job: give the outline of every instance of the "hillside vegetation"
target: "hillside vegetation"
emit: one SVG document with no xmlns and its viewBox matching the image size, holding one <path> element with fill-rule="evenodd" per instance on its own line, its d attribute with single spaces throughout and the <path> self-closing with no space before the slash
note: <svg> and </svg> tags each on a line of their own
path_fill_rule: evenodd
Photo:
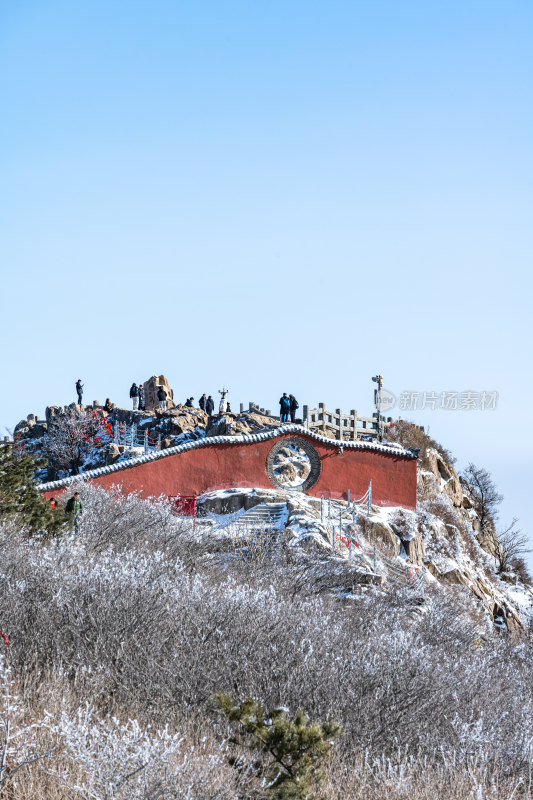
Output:
<svg viewBox="0 0 533 800">
<path fill-rule="evenodd" d="M 77 536 L 67 526 L 44 537 L 16 512 L 0 519 L 0 627 L 5 637 L 0 667 L 5 699 L 0 709 L 0 798 L 63 800 L 80 797 L 96 800 L 219 800 L 278 797 L 338 799 L 499 800 L 532 796 L 533 736 L 533 647 L 529 619 L 531 592 L 515 571 L 499 572 L 497 539 L 483 538 L 475 492 L 459 480 L 449 457 L 433 441 L 407 444 L 425 447 L 419 476 L 419 512 L 372 507 L 354 517 L 344 503 L 341 537 L 332 548 L 331 527 L 321 518 L 320 501 L 293 493 L 233 490 L 204 497 L 203 521 L 174 517 L 168 503 L 127 498 L 79 483 L 84 512 Z M 273 558 L 266 530 L 239 524 L 239 510 L 269 499 L 287 504 L 287 521 Z M 406 571 L 423 566 L 428 576 L 422 592 L 394 579 L 400 567 Z M 314 769 L 300 780 L 289 774 L 292 764 L 305 765 L 304 753 Z M 344 535 L 350 532 L 360 551 L 350 561 Z M 267 736 L 271 725 L 278 725 L 266 749 L 255 734 Z M 246 708 L 266 710 L 260 720 L 245 717 Z M 283 766 L 271 753 L 290 753 Z M 376 566 L 367 556 L 376 547 Z M 329 731 L 331 743 L 320 740 Z"/>
</svg>

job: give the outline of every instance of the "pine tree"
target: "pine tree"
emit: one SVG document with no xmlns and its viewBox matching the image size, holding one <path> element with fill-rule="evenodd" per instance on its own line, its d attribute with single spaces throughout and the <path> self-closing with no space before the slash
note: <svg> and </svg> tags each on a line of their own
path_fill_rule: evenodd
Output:
<svg viewBox="0 0 533 800">
<path fill-rule="evenodd" d="M 240 729 L 245 735 L 245 742 L 250 749 L 263 751 L 270 759 L 266 785 L 263 790 L 263 797 L 278 800 L 319 800 L 318 790 L 323 780 L 321 764 L 328 753 L 334 741 L 341 733 L 341 726 L 335 722 L 319 723 L 310 719 L 299 709 L 291 720 L 287 709 L 277 708 L 268 712 L 258 703 L 250 698 L 236 706 L 229 696 L 219 693 L 214 699 L 217 706 L 231 722 L 237 723 Z"/>
<path fill-rule="evenodd" d="M 36 469 L 43 466 L 46 462 L 29 454 L 14 452 L 12 444 L 0 443 L 0 519 L 14 519 L 26 529 L 30 535 L 40 532 L 44 532 L 48 535 L 55 536 L 60 534 L 65 524 L 65 516 L 61 509 L 52 509 L 39 493 L 33 478 Z"/>
</svg>

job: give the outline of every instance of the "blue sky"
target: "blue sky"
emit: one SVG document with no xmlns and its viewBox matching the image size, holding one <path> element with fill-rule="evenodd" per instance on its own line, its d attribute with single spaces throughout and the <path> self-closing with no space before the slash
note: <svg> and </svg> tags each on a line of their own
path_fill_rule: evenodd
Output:
<svg viewBox="0 0 533 800">
<path fill-rule="evenodd" d="M 518 516 L 524 529 L 532 534 L 529 401 L 533 394 L 531 372 L 532 62 L 533 6 L 528 2 L 222 2 L 0 2 L 0 238 L 3 388 L 0 405 L 0 426 L 11 428 L 25 414 L 72 401 L 75 378 L 84 379 L 87 398 L 126 404 L 130 383 L 164 372 L 180 399 L 229 386 L 233 405 L 251 400 L 273 409 L 282 391 L 291 391 L 303 402 L 372 412 L 372 375 L 381 372 L 390 391 L 499 391 L 496 411 L 391 411 L 430 427 L 430 433 L 456 453 L 459 468 L 471 460 L 490 469 L 503 495 L 502 522 Z"/>
</svg>

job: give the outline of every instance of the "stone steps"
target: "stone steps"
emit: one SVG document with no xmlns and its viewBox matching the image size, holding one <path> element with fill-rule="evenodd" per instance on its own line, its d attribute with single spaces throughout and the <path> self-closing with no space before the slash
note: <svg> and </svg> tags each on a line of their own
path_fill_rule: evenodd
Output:
<svg viewBox="0 0 533 800">
<path fill-rule="evenodd" d="M 240 516 L 236 522 L 237 526 L 250 527 L 256 525 L 266 528 L 277 530 L 284 528 L 288 518 L 288 511 L 286 503 L 264 503 L 254 507 Z"/>
</svg>

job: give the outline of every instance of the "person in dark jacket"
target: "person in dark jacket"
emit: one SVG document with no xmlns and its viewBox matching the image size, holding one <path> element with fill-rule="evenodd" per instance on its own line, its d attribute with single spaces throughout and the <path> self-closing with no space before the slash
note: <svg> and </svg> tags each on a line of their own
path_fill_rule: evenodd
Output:
<svg viewBox="0 0 533 800">
<path fill-rule="evenodd" d="M 133 409 L 134 411 L 138 410 L 139 406 L 139 390 L 136 384 L 137 383 L 133 383 L 130 389 L 129 395 L 133 402 Z"/>
<path fill-rule="evenodd" d="M 289 418 L 290 406 L 290 400 L 287 393 L 283 393 L 283 395 L 280 399 L 279 403 L 280 407 L 280 422 L 288 422 Z"/>
<path fill-rule="evenodd" d="M 193 402 L 194 398 L 192 396 L 191 398 L 187 398 L 185 405 L 185 407 L 189 408 L 193 408 L 194 406 Z"/>
<path fill-rule="evenodd" d="M 79 493 L 75 492 L 73 496 L 68 501 L 65 508 L 65 512 L 68 518 L 70 518 L 74 523 L 74 530 L 76 534 L 78 533 L 83 509 L 82 504 L 79 498 Z"/>
<path fill-rule="evenodd" d="M 113 409 L 112 403 L 111 402 L 109 398 L 107 398 L 104 406 L 104 410 L 109 414 L 112 413 Z"/>
<path fill-rule="evenodd" d="M 159 403 L 159 408 L 162 412 L 166 410 L 166 404 L 167 394 L 162 385 L 158 389 L 157 396 Z"/>
<path fill-rule="evenodd" d="M 289 393 L 290 407 L 290 414 L 291 422 L 294 423 L 295 419 L 296 411 L 299 407 L 299 405 L 294 395 L 290 394 Z"/>
<path fill-rule="evenodd" d="M 82 405 L 82 400 L 83 390 L 84 384 L 82 384 L 81 379 L 78 379 L 75 385 L 77 394 L 78 401 L 78 405 Z"/>
<path fill-rule="evenodd" d="M 139 410 L 141 411 L 145 411 L 146 409 L 145 398 L 145 391 L 143 387 L 143 384 L 139 384 Z"/>
<path fill-rule="evenodd" d="M 207 400 L 205 392 L 200 398 L 199 401 L 199 406 L 201 410 L 205 411 L 206 409 L 206 402 Z"/>
<path fill-rule="evenodd" d="M 206 401 L 205 406 L 205 411 L 210 417 L 213 413 L 215 405 L 214 406 L 214 401 L 211 395 L 209 395 Z"/>
</svg>

